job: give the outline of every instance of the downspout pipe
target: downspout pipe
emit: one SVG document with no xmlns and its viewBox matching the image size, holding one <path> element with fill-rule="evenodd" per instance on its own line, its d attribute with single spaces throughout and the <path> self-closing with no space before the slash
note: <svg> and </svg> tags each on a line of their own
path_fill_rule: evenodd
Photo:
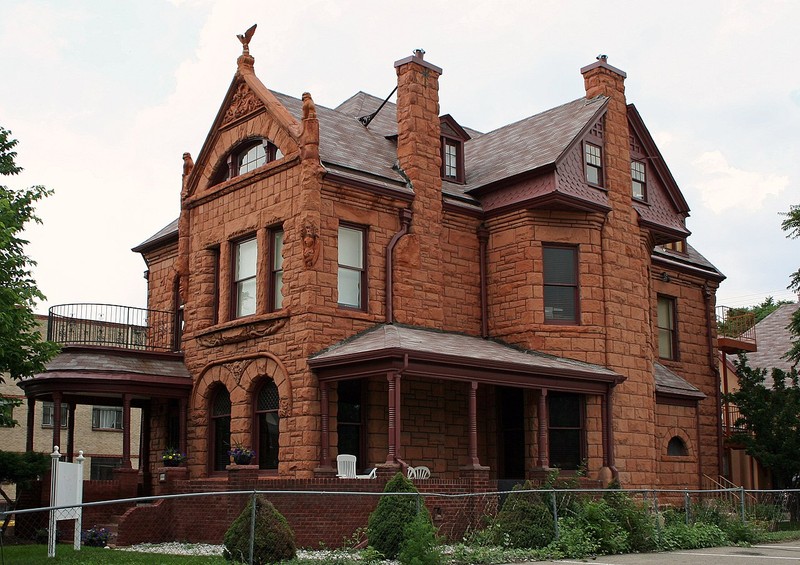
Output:
<svg viewBox="0 0 800 565">
<path fill-rule="evenodd" d="M 399 231 L 395 233 L 386 248 L 386 258 L 385 262 L 386 268 L 385 278 L 386 282 L 385 297 L 385 321 L 388 325 L 394 323 L 393 300 L 393 253 L 397 243 L 401 238 L 409 232 L 410 227 L 413 216 L 413 211 L 409 208 L 404 208 L 399 211 L 399 215 L 401 226 Z"/>
<path fill-rule="evenodd" d="M 718 475 L 722 475 L 723 469 L 723 439 L 721 415 L 722 413 L 721 384 L 720 373 L 714 353 L 713 326 L 716 322 L 711 300 L 713 294 L 707 283 L 703 285 L 702 290 L 707 312 L 707 342 L 709 366 L 714 373 L 715 379 L 715 385 L 717 432 L 717 452 Z"/>
<path fill-rule="evenodd" d="M 481 321 L 481 335 L 484 339 L 489 337 L 488 322 L 488 300 L 487 263 L 487 251 L 489 235 L 489 231 L 484 224 L 481 224 L 477 230 L 477 234 L 479 242 L 480 289 Z"/>
</svg>

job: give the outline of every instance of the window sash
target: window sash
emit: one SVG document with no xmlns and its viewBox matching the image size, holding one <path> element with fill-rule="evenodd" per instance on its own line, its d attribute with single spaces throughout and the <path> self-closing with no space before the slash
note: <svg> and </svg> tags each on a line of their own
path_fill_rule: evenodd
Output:
<svg viewBox="0 0 800 565">
<path fill-rule="evenodd" d="M 106 429 L 123 430 L 122 407 L 98 407 L 94 406 L 92 413 L 92 429 Z"/>
<path fill-rule="evenodd" d="M 444 146 L 444 176 L 448 178 L 455 179 L 458 177 L 458 147 L 451 141 L 445 139 Z"/>
<path fill-rule="evenodd" d="M 258 247 L 256 238 L 252 238 L 235 243 L 233 278 L 234 285 L 235 317 L 241 317 L 254 314 L 256 310 L 257 292 L 257 253 Z"/>
<path fill-rule="evenodd" d="M 602 151 L 600 147 L 587 142 L 585 145 L 585 171 L 587 182 L 600 186 L 603 186 L 602 161 Z"/>
<path fill-rule="evenodd" d="M 543 246 L 544 309 L 545 309 L 545 322 L 566 322 L 577 323 L 579 316 L 579 288 L 577 268 L 577 248 L 568 247 Z"/>
<path fill-rule="evenodd" d="M 633 197 L 637 199 L 644 200 L 646 191 L 646 175 L 644 162 L 636 161 L 631 161 L 632 194 Z"/>
<path fill-rule="evenodd" d="M 54 404 L 50 402 L 44 402 L 42 406 L 42 427 L 53 427 L 54 423 Z M 60 428 L 67 428 L 67 424 L 69 413 L 68 406 L 62 403 L 61 408 L 61 417 Z"/>
<path fill-rule="evenodd" d="M 365 249 L 365 230 L 344 226 L 339 226 L 338 255 L 338 304 L 361 309 L 364 305 L 365 277 L 366 271 L 364 267 Z"/>
<path fill-rule="evenodd" d="M 548 397 L 549 462 L 551 467 L 557 467 L 563 469 L 577 469 L 585 457 L 585 432 L 584 399 L 581 395 L 569 393 L 551 393 Z"/>
<path fill-rule="evenodd" d="M 669 297 L 658 296 L 657 315 L 659 357 L 665 359 L 675 359 L 677 355 L 676 345 L 677 341 L 675 317 L 675 300 Z"/>
<path fill-rule="evenodd" d="M 284 231 L 276 229 L 271 231 L 271 284 L 272 292 L 270 309 L 273 311 L 281 309 L 283 305 L 283 251 Z"/>
</svg>

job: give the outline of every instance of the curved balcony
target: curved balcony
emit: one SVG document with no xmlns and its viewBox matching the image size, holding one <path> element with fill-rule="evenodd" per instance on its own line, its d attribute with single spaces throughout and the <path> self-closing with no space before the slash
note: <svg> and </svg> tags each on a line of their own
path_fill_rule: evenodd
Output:
<svg viewBox="0 0 800 565">
<path fill-rule="evenodd" d="M 718 334 L 718 349 L 727 354 L 735 354 L 741 352 L 752 352 L 757 351 L 757 345 L 755 325 L 755 315 L 751 312 L 743 312 L 724 306 L 717 306 L 716 311 Z"/>
<path fill-rule="evenodd" d="M 86 345 L 145 351 L 162 351 L 173 352 L 180 351 L 180 342 L 182 323 L 180 315 L 173 312 L 106 304 L 75 303 L 52 306 L 49 310 L 48 317 L 47 339 L 65 345 Z"/>
</svg>

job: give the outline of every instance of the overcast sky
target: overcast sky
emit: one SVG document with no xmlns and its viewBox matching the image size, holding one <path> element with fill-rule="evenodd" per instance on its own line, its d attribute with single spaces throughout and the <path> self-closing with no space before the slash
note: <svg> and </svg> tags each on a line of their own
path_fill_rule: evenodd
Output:
<svg viewBox="0 0 800 565">
<path fill-rule="evenodd" d="M 426 59 L 444 69 L 440 82 L 441 114 L 450 113 L 459 123 L 485 132 L 585 95 L 580 69 L 604 52 L 611 64 L 627 72 L 626 90 L 656 140 L 691 209 L 689 241 L 727 276 L 718 293 L 718 305 L 752 305 L 771 295 L 778 299 L 795 299 L 786 289 L 790 273 L 800 266 L 800 241 L 785 239 L 779 214 L 800 201 L 800 74 L 798 70 L 800 2 L 618 2 L 428 0 L 424 2 L 324 1 L 105 0 L 41 1 L 2 0 L 0 10 L 0 123 L 19 140 L 17 164 L 26 168 L 22 176 L 0 179 L 14 189 L 42 183 L 56 192 L 37 208 L 44 225 L 28 228 L 29 253 L 39 264 L 34 273 L 48 301 L 36 310 L 45 313 L 48 305 L 76 302 L 146 305 L 145 263 L 129 250 L 178 216 L 183 151 L 197 155 L 235 71 L 241 46 L 235 36 L 258 22 L 251 48 L 258 76 L 268 88 L 298 97 L 309 90 L 317 104 L 332 108 L 360 89 L 385 98 L 396 84 L 393 62 L 424 47 Z"/>
</svg>

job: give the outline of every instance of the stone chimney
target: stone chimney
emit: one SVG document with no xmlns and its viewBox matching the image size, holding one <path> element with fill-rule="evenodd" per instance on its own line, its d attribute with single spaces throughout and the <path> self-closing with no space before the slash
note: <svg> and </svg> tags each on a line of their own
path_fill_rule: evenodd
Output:
<svg viewBox="0 0 800 565">
<path fill-rule="evenodd" d="M 442 195 L 438 82 L 442 69 L 424 60 L 424 50 L 418 49 L 410 56 L 394 63 L 398 78 L 397 99 L 398 138 L 397 143 L 398 164 L 414 190 L 414 199 L 411 205 L 413 216 L 410 233 L 401 239 L 396 249 L 397 271 L 395 275 L 394 310 L 396 321 L 404 323 L 441 327 L 443 320 L 441 297 L 443 290 L 443 277 L 441 270 Z"/>
</svg>

